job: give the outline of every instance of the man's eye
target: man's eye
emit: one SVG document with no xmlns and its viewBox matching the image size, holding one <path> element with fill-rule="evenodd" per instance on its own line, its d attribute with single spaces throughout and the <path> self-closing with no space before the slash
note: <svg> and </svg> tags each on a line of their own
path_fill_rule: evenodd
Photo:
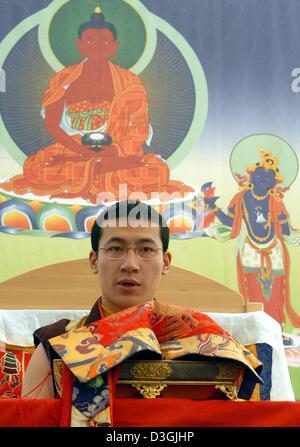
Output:
<svg viewBox="0 0 300 447">
<path fill-rule="evenodd" d="M 154 249 L 151 247 L 142 247 L 141 246 L 140 251 L 146 253 L 150 253 L 154 252 Z"/>
<path fill-rule="evenodd" d="M 122 247 L 118 246 L 113 246 L 111 247 L 110 248 L 109 246 L 108 251 L 112 253 L 117 253 L 122 252 L 125 250 Z"/>
</svg>

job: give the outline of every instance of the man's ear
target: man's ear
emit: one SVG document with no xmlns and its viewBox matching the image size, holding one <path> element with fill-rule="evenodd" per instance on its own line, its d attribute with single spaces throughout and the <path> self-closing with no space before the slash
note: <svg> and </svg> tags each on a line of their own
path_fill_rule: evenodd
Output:
<svg viewBox="0 0 300 447">
<path fill-rule="evenodd" d="M 97 258 L 97 252 L 93 251 L 90 251 L 89 256 L 89 261 L 90 267 L 92 270 L 94 274 L 96 274 L 98 273 Z"/>
<path fill-rule="evenodd" d="M 76 40 L 77 50 L 78 48 L 80 58 L 84 57 L 85 56 L 84 52 L 85 53 L 81 39 L 77 38 Z"/>
<path fill-rule="evenodd" d="M 113 41 L 113 43 L 111 53 L 111 57 L 114 59 L 116 59 L 117 52 L 119 43 L 118 40 L 117 40 Z"/>
<path fill-rule="evenodd" d="M 171 263 L 172 257 L 171 253 L 167 251 L 163 255 L 163 264 L 162 275 L 166 275 L 169 271 Z"/>
</svg>

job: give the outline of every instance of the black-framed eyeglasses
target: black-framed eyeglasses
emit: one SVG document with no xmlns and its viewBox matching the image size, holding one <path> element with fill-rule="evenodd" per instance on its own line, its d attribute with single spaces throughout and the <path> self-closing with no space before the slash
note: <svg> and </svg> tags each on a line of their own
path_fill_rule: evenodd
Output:
<svg viewBox="0 0 300 447">
<path fill-rule="evenodd" d="M 147 246 L 136 247 L 132 246 L 125 247 L 121 246 L 113 245 L 115 246 L 107 247 L 99 247 L 99 250 L 103 250 L 106 256 L 112 259 L 120 259 L 124 258 L 127 253 L 129 249 L 133 249 L 135 252 L 138 258 L 143 259 L 150 259 L 155 257 L 162 249 L 162 248 Z"/>
</svg>

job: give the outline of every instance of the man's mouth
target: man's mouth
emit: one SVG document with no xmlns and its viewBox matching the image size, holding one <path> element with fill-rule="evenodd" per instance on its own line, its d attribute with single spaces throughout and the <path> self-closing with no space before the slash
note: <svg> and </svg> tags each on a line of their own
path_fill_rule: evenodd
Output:
<svg viewBox="0 0 300 447">
<path fill-rule="evenodd" d="M 117 285 L 121 286 L 123 288 L 130 289 L 134 289 L 140 287 L 141 284 L 137 281 L 129 279 L 124 279 L 117 282 Z"/>
</svg>

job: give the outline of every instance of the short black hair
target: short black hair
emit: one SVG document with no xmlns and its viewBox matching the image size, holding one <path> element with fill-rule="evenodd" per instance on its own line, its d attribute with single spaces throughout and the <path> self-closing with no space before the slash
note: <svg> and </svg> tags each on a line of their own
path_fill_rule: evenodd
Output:
<svg viewBox="0 0 300 447">
<path fill-rule="evenodd" d="M 99 244 L 102 234 L 103 229 L 102 226 L 103 222 L 107 221 L 113 218 L 118 222 L 122 217 L 130 218 L 130 213 L 134 212 L 134 218 L 137 220 L 146 220 L 160 227 L 160 235 L 162 243 L 163 252 L 165 253 L 168 249 L 169 243 L 169 229 L 164 217 L 151 206 L 139 201 L 123 201 L 116 203 L 110 207 L 105 209 L 98 217 L 94 223 L 91 233 L 91 243 L 93 251 L 98 252 Z"/>
<path fill-rule="evenodd" d="M 112 23 L 108 22 L 105 21 L 105 16 L 101 13 L 93 13 L 90 20 L 81 24 L 78 30 L 78 36 L 80 39 L 82 35 L 85 30 L 90 29 L 108 29 L 112 34 L 115 41 L 117 38 L 117 31 L 116 27 Z"/>
</svg>

